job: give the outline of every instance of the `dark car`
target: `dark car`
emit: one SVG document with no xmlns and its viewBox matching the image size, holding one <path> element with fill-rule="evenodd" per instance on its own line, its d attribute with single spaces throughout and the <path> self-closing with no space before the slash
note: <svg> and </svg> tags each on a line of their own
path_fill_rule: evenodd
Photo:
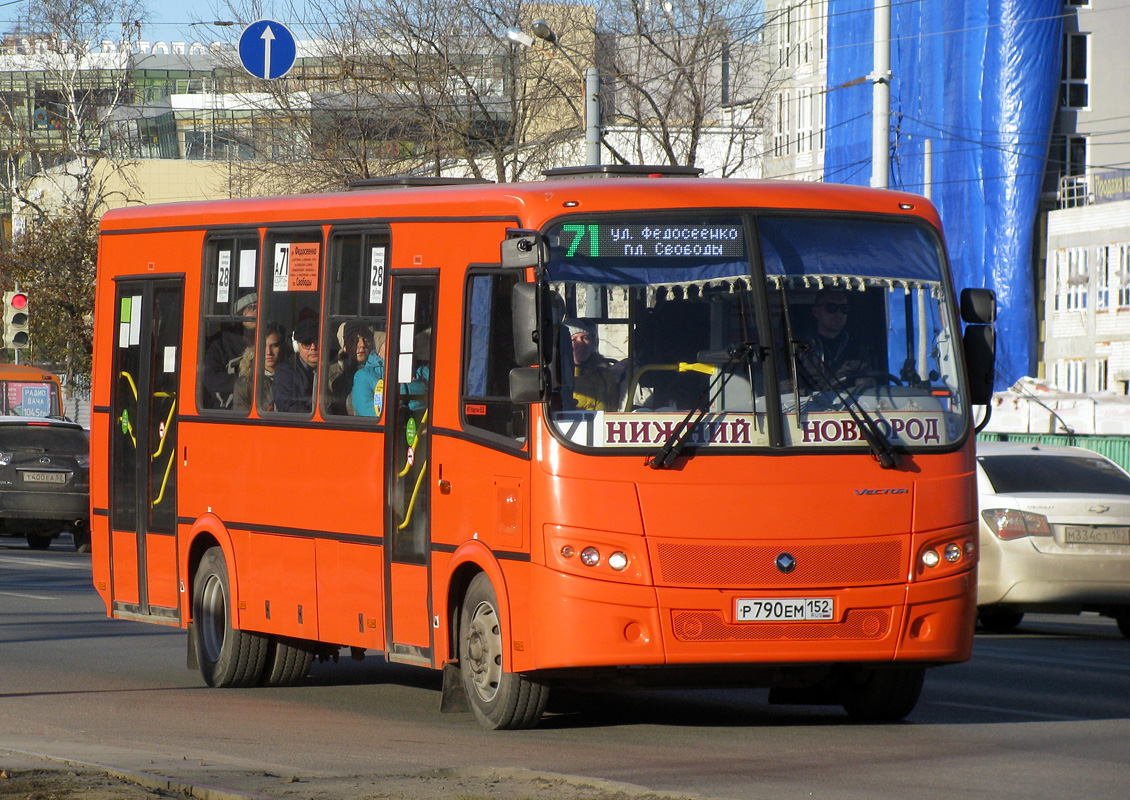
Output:
<svg viewBox="0 0 1130 800">
<path fill-rule="evenodd" d="M 45 549 L 65 528 L 72 531 L 76 548 L 83 552 L 89 548 L 89 439 L 85 430 L 78 424 L 60 419 L 0 416 L 0 534 L 26 537 L 28 546 L 33 549 Z"/>
</svg>

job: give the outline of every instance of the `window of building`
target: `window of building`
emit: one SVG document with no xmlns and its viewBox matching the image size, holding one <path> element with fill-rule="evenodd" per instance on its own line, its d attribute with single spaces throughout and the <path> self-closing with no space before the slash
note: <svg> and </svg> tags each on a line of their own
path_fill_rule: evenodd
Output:
<svg viewBox="0 0 1130 800">
<path fill-rule="evenodd" d="M 512 403 L 509 394 L 509 373 L 517 364 L 514 356 L 512 322 L 511 290 L 521 277 L 516 273 L 493 271 L 471 271 L 468 279 L 465 316 L 462 415 L 465 427 L 478 429 L 514 441 L 524 441 L 528 434 L 528 405 Z"/>
<path fill-rule="evenodd" d="M 1114 267 L 1111 277 L 1112 282 L 1117 288 L 1117 307 L 1122 308 L 1130 308 L 1130 243 L 1121 243 L 1110 247 L 1112 251 L 1110 259 Z"/>
<path fill-rule="evenodd" d="M 1099 392 L 1103 392 L 1107 391 L 1109 387 L 1108 380 L 1108 359 L 1100 358 L 1095 361 L 1094 391 Z"/>
<path fill-rule="evenodd" d="M 788 67 L 792 65 L 792 42 L 791 38 L 792 30 L 792 16 L 796 11 L 790 6 L 780 10 L 776 23 L 777 33 L 777 45 L 779 66 Z"/>
<path fill-rule="evenodd" d="M 797 110 L 797 123 L 796 150 L 797 154 L 808 152 L 812 149 L 812 89 L 805 88 L 798 90 L 796 106 Z"/>
<path fill-rule="evenodd" d="M 1064 37 L 1063 60 L 1061 66 L 1061 85 L 1060 106 L 1064 108 L 1085 108 L 1089 106 L 1088 62 L 1089 56 L 1089 33 L 1066 33 Z"/>
<path fill-rule="evenodd" d="M 1080 393 L 1086 392 L 1086 361 L 1082 359 L 1060 359 L 1055 364 L 1055 386 L 1062 391 Z"/>
<path fill-rule="evenodd" d="M 802 2 L 795 9 L 795 35 L 794 40 L 797 51 L 797 65 L 806 65 L 811 63 L 812 55 L 810 36 L 810 17 L 812 10 L 808 3 Z"/>
<path fill-rule="evenodd" d="M 235 399 L 236 384 L 245 354 L 253 353 L 258 319 L 258 276 L 259 242 L 257 234 L 247 233 L 211 238 L 206 242 L 202 300 L 201 349 L 199 359 L 197 401 L 199 409 L 246 413 L 250 405 L 237 406 Z"/>
<path fill-rule="evenodd" d="M 773 147 L 774 157 L 784 157 L 790 155 L 791 145 L 789 127 L 790 121 L 789 116 L 791 108 L 790 94 L 787 90 L 775 93 L 775 117 Z"/>
<path fill-rule="evenodd" d="M 1086 248 L 1069 248 L 1056 252 L 1056 291 L 1054 305 L 1054 311 L 1072 311 L 1085 310 L 1087 306 L 1088 282 L 1088 267 L 1087 262 L 1088 252 Z"/>
<path fill-rule="evenodd" d="M 1096 267 L 1096 298 L 1095 307 L 1098 311 L 1110 308 L 1111 293 L 1110 289 L 1112 273 L 1117 269 L 1116 265 L 1112 267 L 1111 260 L 1112 255 L 1117 259 L 1117 253 L 1112 246 L 1100 246 L 1097 252 Z"/>
</svg>

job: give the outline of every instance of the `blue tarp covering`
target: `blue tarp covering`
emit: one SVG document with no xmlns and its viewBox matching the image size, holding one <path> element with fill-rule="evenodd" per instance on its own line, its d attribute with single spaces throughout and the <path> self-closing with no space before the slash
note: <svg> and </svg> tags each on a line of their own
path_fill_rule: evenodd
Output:
<svg viewBox="0 0 1130 800">
<path fill-rule="evenodd" d="M 931 139 L 933 152 L 932 198 L 942 215 L 956 286 L 994 289 L 998 302 L 996 387 L 1002 388 L 1035 371 L 1034 223 L 1057 99 L 1060 69 L 1062 0 L 924 0 L 912 3 L 892 2 L 891 49 L 891 150 L 890 189 L 924 192 L 924 142 Z M 872 88 L 869 82 L 845 88 L 835 88 L 873 72 L 873 0 L 829 0 L 825 181 L 868 186 L 871 174 Z"/>
</svg>

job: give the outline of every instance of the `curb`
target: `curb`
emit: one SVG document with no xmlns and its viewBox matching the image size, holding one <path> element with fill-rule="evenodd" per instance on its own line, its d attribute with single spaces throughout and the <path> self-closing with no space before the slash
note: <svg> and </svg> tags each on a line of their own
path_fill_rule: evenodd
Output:
<svg viewBox="0 0 1130 800">
<path fill-rule="evenodd" d="M 222 788 L 175 779 L 151 773 L 126 770 L 108 765 L 58 757 L 36 752 L 4 747 L 0 747 L 0 754 L 7 753 L 103 773 L 115 778 L 129 782 L 153 790 L 175 792 L 201 800 L 273 800 L 262 795 L 244 793 Z"/>
</svg>

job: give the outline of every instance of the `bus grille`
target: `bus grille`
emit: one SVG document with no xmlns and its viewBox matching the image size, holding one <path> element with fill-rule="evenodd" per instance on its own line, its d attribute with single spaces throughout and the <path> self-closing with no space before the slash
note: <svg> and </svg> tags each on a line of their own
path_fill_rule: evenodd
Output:
<svg viewBox="0 0 1130 800">
<path fill-rule="evenodd" d="M 676 638 L 685 642 L 793 640 L 855 640 L 880 639 L 887 635 L 891 616 L 890 611 L 883 609 L 854 609 L 848 611 L 840 623 L 819 623 L 811 622 L 778 624 L 772 623 L 755 623 L 735 624 L 727 623 L 721 613 L 709 611 L 672 611 L 672 622 Z"/>
<path fill-rule="evenodd" d="M 656 580 L 659 585 L 676 586 L 709 586 L 721 588 L 809 588 L 827 586 L 843 587 L 894 583 L 907 581 L 908 567 L 901 538 L 880 540 L 813 544 L 780 543 L 756 545 L 658 542 L 655 546 L 658 569 Z M 789 552 L 796 560 L 796 568 L 788 574 L 780 573 L 774 561 L 781 552 Z"/>
</svg>

